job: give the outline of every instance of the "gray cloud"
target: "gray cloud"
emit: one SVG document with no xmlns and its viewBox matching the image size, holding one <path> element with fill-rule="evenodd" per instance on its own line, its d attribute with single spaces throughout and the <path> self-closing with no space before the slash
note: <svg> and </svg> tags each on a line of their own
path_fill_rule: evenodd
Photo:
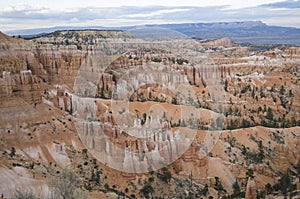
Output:
<svg viewBox="0 0 300 199">
<path fill-rule="evenodd" d="M 278 8 L 300 8 L 300 1 L 296 0 L 298 1 L 292 0 L 288 0 L 286 1 L 278 2 L 269 4 L 265 4 L 260 7 L 263 7 Z"/>
<path fill-rule="evenodd" d="M 291 19 L 300 18 L 300 9 L 298 1 L 285 1 L 283 2 L 273 3 L 251 8 L 234 9 L 230 9 L 226 6 L 193 7 L 187 6 L 177 7 L 150 6 L 146 7 L 140 7 L 128 6 L 108 8 L 98 7 L 89 7 L 76 9 L 56 10 L 52 10 L 48 8 L 18 7 L 12 7 L 8 9 L 4 9 L 0 10 L 0 26 L 3 31 L 18 29 L 24 29 L 24 27 L 37 28 L 55 26 L 120 26 L 163 23 L 207 22 L 242 21 L 256 20 L 260 20 L 275 25 L 280 25 L 300 27 L 300 22 Z"/>
</svg>

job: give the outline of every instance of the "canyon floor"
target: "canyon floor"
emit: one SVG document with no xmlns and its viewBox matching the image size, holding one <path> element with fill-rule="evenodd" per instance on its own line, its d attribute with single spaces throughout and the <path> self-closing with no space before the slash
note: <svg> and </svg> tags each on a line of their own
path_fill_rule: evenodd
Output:
<svg viewBox="0 0 300 199">
<path fill-rule="evenodd" d="M 17 191 L 28 192 L 40 198 L 61 198 L 53 195 L 57 187 L 54 182 L 63 182 L 65 172 L 70 173 L 76 177 L 74 188 L 81 198 L 283 198 L 300 198 L 300 86 L 300 47 L 281 45 L 262 45 L 242 46 L 224 38 L 211 40 L 189 39 L 171 31 L 163 33 L 169 37 L 153 37 L 138 38 L 125 31 L 78 30 L 74 31 L 58 31 L 28 40 L 8 36 L 0 32 L 0 197 L 5 198 L 13 198 Z"/>
</svg>

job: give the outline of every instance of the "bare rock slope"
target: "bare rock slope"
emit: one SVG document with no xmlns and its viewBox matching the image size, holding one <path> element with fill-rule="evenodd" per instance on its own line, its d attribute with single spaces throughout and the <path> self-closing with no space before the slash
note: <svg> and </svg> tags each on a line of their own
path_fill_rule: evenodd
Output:
<svg viewBox="0 0 300 199">
<path fill-rule="evenodd" d="M 298 149 L 300 142 L 300 118 L 299 67 L 300 51 L 298 47 L 278 47 L 260 51 L 250 51 L 246 48 L 237 45 L 225 38 L 209 41 L 203 41 L 188 39 L 175 39 L 171 41 L 145 41 L 122 31 L 60 31 L 29 41 L 9 37 L 0 33 L 0 165 L 0 191 L 6 199 L 11 197 L 16 189 L 30 189 L 45 198 L 50 189 L 48 182 L 60 173 L 61 169 L 67 167 L 78 176 L 80 188 L 91 198 L 122 196 L 130 198 L 155 197 L 173 198 L 178 197 L 235 197 L 239 198 L 274 197 L 290 194 L 297 197 L 299 186 L 300 153 Z M 117 104 L 125 100 L 127 105 Z"/>
</svg>

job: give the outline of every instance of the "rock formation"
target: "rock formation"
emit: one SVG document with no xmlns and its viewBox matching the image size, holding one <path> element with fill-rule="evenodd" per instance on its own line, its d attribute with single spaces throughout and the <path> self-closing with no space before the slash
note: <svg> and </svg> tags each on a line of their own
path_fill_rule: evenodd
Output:
<svg viewBox="0 0 300 199">
<path fill-rule="evenodd" d="M 250 176 L 247 183 L 246 190 L 245 199 L 256 199 L 257 197 L 257 187 L 255 182 L 254 179 L 251 179 Z"/>
<path fill-rule="evenodd" d="M 214 180 L 217 176 L 227 193 L 218 190 L 221 195 L 231 195 L 233 182 L 238 181 L 242 191 L 246 189 L 246 198 L 256 198 L 256 189 L 264 189 L 267 182 L 273 185 L 278 183 L 279 172 L 284 173 L 288 169 L 294 169 L 299 161 L 299 131 L 300 111 L 298 85 L 299 73 L 299 47 L 272 48 L 259 51 L 250 51 L 231 42 L 226 38 L 210 41 L 178 39 L 170 41 L 146 41 L 132 37 L 129 33 L 121 31 L 102 31 L 60 31 L 36 38 L 31 41 L 8 37 L 0 32 L 0 167 L 0 171 L 6 178 L 0 182 L 0 192 L 9 198 L 16 187 L 2 185 L 13 185 L 16 177 L 20 182 L 20 186 L 26 188 L 32 186 L 37 190 L 37 182 L 43 182 L 43 190 L 47 188 L 46 182 L 62 168 L 68 166 L 74 170 L 81 179 L 80 184 L 94 194 L 100 190 L 108 191 L 113 189 L 127 196 L 132 195 L 139 196 L 141 188 L 148 183 L 155 185 L 154 197 L 188 197 L 186 190 L 200 197 L 204 197 L 205 183 L 208 187 L 207 195 L 218 197 Z M 258 178 L 246 180 L 247 168 L 252 168 Z M 160 169 L 173 162 L 165 171 Z M 16 151 L 16 156 L 11 151 L 13 146 Z M 170 171 L 171 180 L 163 180 L 169 176 Z"/>
</svg>

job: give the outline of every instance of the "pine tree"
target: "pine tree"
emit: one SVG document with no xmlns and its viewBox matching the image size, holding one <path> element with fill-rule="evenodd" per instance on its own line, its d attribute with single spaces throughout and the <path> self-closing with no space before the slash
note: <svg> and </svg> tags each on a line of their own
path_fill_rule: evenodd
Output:
<svg viewBox="0 0 300 199">
<path fill-rule="evenodd" d="M 239 197 L 241 193 L 240 187 L 237 181 L 237 179 L 234 184 L 233 182 L 232 189 L 233 187 L 233 192 L 232 196 L 235 197 Z"/>
<path fill-rule="evenodd" d="M 254 171 L 252 169 L 248 169 L 246 173 L 246 177 L 248 178 L 251 177 L 249 178 L 254 178 Z"/>
<path fill-rule="evenodd" d="M 12 147 L 11 150 L 10 154 L 9 154 L 12 159 L 15 155 L 16 151 L 14 147 Z"/>
</svg>

